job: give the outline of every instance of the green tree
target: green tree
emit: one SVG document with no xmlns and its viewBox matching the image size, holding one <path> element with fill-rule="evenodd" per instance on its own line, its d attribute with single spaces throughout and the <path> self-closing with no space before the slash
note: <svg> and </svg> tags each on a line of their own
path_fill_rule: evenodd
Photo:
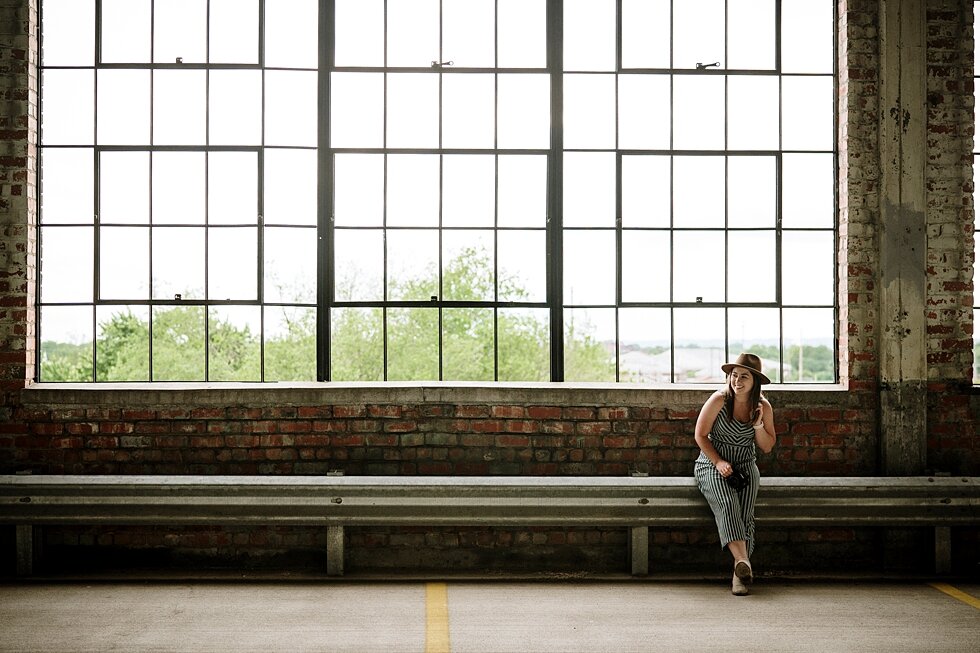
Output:
<svg viewBox="0 0 980 653">
<path fill-rule="evenodd" d="M 441 336 L 443 378 L 451 380 L 494 380 L 517 381 L 546 381 L 550 379 L 550 331 L 545 310 L 446 306 L 441 312 L 435 307 L 337 308 L 332 311 L 330 351 L 333 381 L 379 381 L 384 379 L 385 339 L 387 335 L 388 380 L 438 380 Z M 205 360 L 210 380 L 258 380 L 260 376 L 260 345 L 257 333 L 211 315 L 201 306 L 178 306 L 155 309 L 151 323 L 129 311 L 117 314 L 101 324 L 97 341 L 98 381 L 136 381 L 149 379 L 152 346 L 152 380 L 192 381 L 205 379 Z M 270 380 L 314 380 L 316 369 L 316 311 L 312 309 L 283 309 L 285 329 L 265 342 L 265 379 Z M 486 251 L 470 248 L 448 263 L 443 275 L 444 295 L 456 301 L 481 301 L 494 297 L 493 265 Z M 594 339 L 594 329 L 588 324 L 566 325 L 566 365 L 573 380 L 613 380 L 615 365 L 605 346 Z M 46 381 L 91 380 L 91 346 L 45 342 L 42 372 Z M 419 277 L 395 281 L 392 294 L 404 297 L 438 296 L 437 277 L 431 270 Z M 505 276 L 499 283 L 500 294 L 518 300 L 528 296 L 519 279 Z"/>
<path fill-rule="evenodd" d="M 41 381 L 58 382 L 87 382 L 92 380 L 92 354 L 91 343 L 83 344 L 64 343 L 51 341 L 44 341 L 41 346 L 40 377 Z"/>
</svg>

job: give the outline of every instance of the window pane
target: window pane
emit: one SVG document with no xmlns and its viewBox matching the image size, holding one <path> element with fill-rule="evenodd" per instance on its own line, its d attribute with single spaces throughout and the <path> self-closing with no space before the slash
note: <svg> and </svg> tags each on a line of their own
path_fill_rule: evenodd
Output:
<svg viewBox="0 0 980 653">
<path fill-rule="evenodd" d="M 317 37 L 318 23 L 318 0 L 276 0 L 265 4 L 265 65 L 271 67 L 316 68 L 318 62 L 318 41 Z"/>
<path fill-rule="evenodd" d="M 498 310 L 497 331 L 498 381 L 550 381 L 550 330 L 548 309 L 520 309 L 502 308 Z"/>
<path fill-rule="evenodd" d="M 150 152 L 116 152 L 104 151 L 99 154 L 100 180 L 100 220 L 102 224 L 111 223 L 150 224 Z"/>
<path fill-rule="evenodd" d="M 93 109 L 95 95 L 93 71 L 89 70 L 46 70 L 41 72 L 43 104 L 41 108 L 42 136 L 42 143 L 48 145 L 93 145 L 95 124 Z"/>
<path fill-rule="evenodd" d="M 546 0 L 497 0 L 497 66 L 505 68 L 543 68 L 546 64 Z"/>
<path fill-rule="evenodd" d="M 674 148 L 679 149 L 721 149 L 724 145 L 725 112 L 724 107 L 724 78 L 720 76 L 696 76 L 674 76 L 673 114 L 674 118 Z"/>
<path fill-rule="evenodd" d="M 40 327 L 41 349 L 39 357 L 40 373 L 40 382 L 92 382 L 93 329 L 92 325 L 93 315 L 91 306 L 70 306 L 64 307 L 46 306 L 40 310 Z"/>
<path fill-rule="evenodd" d="M 679 383 L 722 383 L 725 375 L 720 368 L 727 360 L 724 349 L 725 321 L 724 308 L 684 308 L 674 310 L 674 327 L 675 340 L 673 381 Z"/>
<path fill-rule="evenodd" d="M 336 301 L 381 301 L 384 297 L 384 247 L 383 232 L 379 230 L 362 230 L 336 229 L 335 234 L 334 268 L 336 277 L 335 282 Z"/>
<path fill-rule="evenodd" d="M 771 70 L 775 68 L 776 33 L 775 4 L 774 0 L 727 0 L 728 38 L 728 68 Z"/>
<path fill-rule="evenodd" d="M 332 73 L 331 78 L 331 146 L 336 147 L 379 147 L 383 145 L 384 133 L 384 75 L 367 73 Z"/>
<path fill-rule="evenodd" d="M 270 306 L 265 308 L 264 317 L 265 356 L 264 381 L 316 381 L 316 308 L 310 308 L 279 306 Z"/>
<path fill-rule="evenodd" d="M 415 74 L 397 73 L 388 75 L 387 143 L 388 147 L 437 147 L 439 142 L 439 77 L 431 74 Z"/>
<path fill-rule="evenodd" d="M 624 230 L 622 238 L 622 301 L 627 302 L 670 302 L 670 234 L 666 231 L 652 231 Z"/>
<path fill-rule="evenodd" d="M 331 381 L 372 381 L 376 382 L 384 380 L 384 334 L 382 312 L 381 308 L 336 308 L 331 311 Z"/>
<path fill-rule="evenodd" d="M 150 381 L 150 359 L 149 306 L 124 306 L 110 305 L 96 307 L 96 317 L 98 333 L 96 344 L 96 381 L 107 382 Z"/>
<path fill-rule="evenodd" d="M 478 381 L 494 381 L 494 310 L 487 308 L 452 308 L 443 310 L 443 380 Z"/>
<path fill-rule="evenodd" d="M 439 218 L 439 155 L 388 155 L 387 198 L 387 225 L 392 226 L 437 226 Z"/>
<path fill-rule="evenodd" d="M 148 227 L 102 227 L 100 231 L 99 284 L 99 299 L 104 300 L 116 300 L 125 299 L 142 300 L 149 299 L 150 248 Z"/>
<path fill-rule="evenodd" d="M 616 2 L 612 0 L 565 0 L 563 4 L 563 35 L 564 51 L 563 58 L 565 70 L 614 70 L 616 63 Z"/>
<path fill-rule="evenodd" d="M 445 155 L 442 159 L 443 168 L 442 203 L 442 226 L 494 226 L 494 183 L 494 157 L 490 155 Z"/>
<path fill-rule="evenodd" d="M 635 383 L 669 383 L 671 379 L 671 323 L 670 308 L 631 308 L 619 310 L 619 334 L 620 348 L 619 353 L 620 381 Z"/>
<path fill-rule="evenodd" d="M 153 308 L 152 337 L 153 358 L 152 363 L 152 381 L 205 381 L 205 306 L 159 306 Z"/>
<path fill-rule="evenodd" d="M 776 166 L 774 157 L 766 156 L 728 157 L 728 227 L 775 227 L 776 203 Z"/>
<path fill-rule="evenodd" d="M 317 290 L 316 233 L 313 228 L 293 228 L 267 227 L 264 231 L 264 297 L 266 302 L 300 303 L 315 303 Z"/>
<path fill-rule="evenodd" d="M 152 229 L 152 295 L 154 299 L 175 299 L 178 294 L 183 299 L 200 299 L 204 297 L 205 278 L 204 271 L 205 249 L 205 228 L 189 228 L 157 227 Z"/>
<path fill-rule="evenodd" d="M 316 225 L 317 207 L 317 162 L 316 151 L 310 150 L 265 149 L 265 157 L 264 183 L 264 215 L 266 224 Z"/>
<path fill-rule="evenodd" d="M 440 23 L 439 0 L 414 0 L 410 2 L 387 2 L 387 65 L 395 67 L 429 67 L 432 61 L 441 61 L 439 49 Z"/>
<path fill-rule="evenodd" d="M 564 314 L 564 360 L 566 381 L 614 382 L 616 378 L 614 349 L 616 333 L 615 318 L 615 308 L 582 309 L 565 309 Z"/>
<path fill-rule="evenodd" d="M 622 68 L 670 68 L 670 0 L 622 0 Z"/>
<path fill-rule="evenodd" d="M 564 305 L 585 305 L 592 304 L 611 305 L 615 303 L 616 281 L 616 259 L 615 232 L 611 230 L 566 230 L 563 236 L 564 268 Z"/>
<path fill-rule="evenodd" d="M 443 85 L 443 120 L 442 131 L 443 147 L 452 148 L 492 148 L 494 143 L 494 76 L 487 74 L 442 75 Z"/>
<path fill-rule="evenodd" d="M 790 150 L 819 150 L 830 151 L 833 146 L 834 129 L 833 120 L 833 112 L 835 96 L 833 89 L 833 77 L 784 77 L 782 82 L 783 88 L 782 124 L 783 134 L 783 148 Z"/>
<path fill-rule="evenodd" d="M 210 25 L 209 58 L 211 63 L 231 63 L 254 64 L 258 63 L 259 19 L 258 0 L 209 0 L 210 15 L 209 20 Z"/>
<path fill-rule="evenodd" d="M 720 156 L 677 156 L 673 158 L 674 202 L 674 226 L 679 227 L 723 227 L 725 223 L 724 203 L 725 173 L 725 158 Z M 716 192 L 705 192 L 710 189 L 716 189 Z"/>
<path fill-rule="evenodd" d="M 335 0 L 335 66 L 384 66 L 384 0 Z"/>
<path fill-rule="evenodd" d="M 443 51 L 442 60 L 452 60 L 455 66 L 480 67 L 490 67 L 494 65 L 494 0 L 442 0 Z"/>
<path fill-rule="evenodd" d="M 215 71 L 210 72 L 209 85 L 209 142 L 213 145 L 233 145 L 260 144 L 262 137 L 262 79 L 260 71 Z"/>
<path fill-rule="evenodd" d="M 547 158 L 542 155 L 502 155 L 498 157 L 497 184 L 498 201 L 497 224 L 503 227 L 533 227 L 545 225 L 547 213 Z"/>
<path fill-rule="evenodd" d="M 256 152 L 210 152 L 207 157 L 208 167 L 208 223 L 212 225 L 219 224 L 256 224 L 258 212 L 258 156 Z"/>
<path fill-rule="evenodd" d="M 563 209 L 565 226 L 615 226 L 616 210 L 616 184 L 615 153 L 586 153 L 566 152 L 564 156 Z"/>
<path fill-rule="evenodd" d="M 266 83 L 265 106 L 265 145 L 313 147 L 317 145 L 317 77 L 315 72 L 287 71 L 266 71 L 265 76 Z"/>
<path fill-rule="evenodd" d="M 550 95 L 549 80 L 546 75 L 529 74 L 517 75 L 500 74 L 498 78 L 498 147 L 503 149 L 514 148 L 531 148 L 546 149 L 550 143 Z"/>
<path fill-rule="evenodd" d="M 624 227 L 665 227 L 670 226 L 671 187 L 670 156 L 622 156 L 622 223 Z"/>
<path fill-rule="evenodd" d="M 564 75 L 564 116 L 563 121 L 565 148 L 614 148 L 616 140 L 616 120 L 615 75 Z"/>
<path fill-rule="evenodd" d="M 384 156 L 379 154 L 337 154 L 335 158 L 334 177 L 334 218 L 336 226 L 379 226 L 383 224 L 384 201 Z"/>
<path fill-rule="evenodd" d="M 784 2 L 781 7 L 782 31 L 781 41 L 782 47 L 781 67 L 784 72 L 808 73 L 822 73 L 829 74 L 833 72 L 833 47 L 834 43 L 833 26 L 833 16 L 834 6 L 832 2 Z"/>
<path fill-rule="evenodd" d="M 150 0 L 102 0 L 101 5 L 102 32 L 101 63 L 150 63 L 151 5 Z"/>
<path fill-rule="evenodd" d="M 442 235 L 443 247 L 442 262 L 443 266 L 442 299 L 450 301 L 493 301 L 495 288 L 494 267 L 494 245 L 493 232 L 489 230 L 469 230 L 445 230 Z"/>
<path fill-rule="evenodd" d="M 153 52 L 154 61 L 160 63 L 174 63 L 180 59 L 185 63 L 200 63 L 206 61 L 207 37 L 207 0 L 169 0 L 165 2 L 155 2 L 153 28 L 154 33 Z"/>
<path fill-rule="evenodd" d="M 832 227 L 834 222 L 834 162 L 832 154 L 793 154 L 787 153 L 782 156 L 782 223 L 784 227 Z"/>
<path fill-rule="evenodd" d="M 775 76 L 741 76 L 728 76 L 729 111 L 728 116 L 728 141 L 730 149 L 765 150 L 778 148 L 779 136 L 778 130 L 779 78 Z"/>
<path fill-rule="evenodd" d="M 150 72 L 141 70 L 100 70 L 98 78 L 98 143 L 105 145 L 146 145 L 150 143 L 151 105 L 150 101 L 151 93 Z M 46 96 L 45 106 L 50 101 Z"/>
<path fill-rule="evenodd" d="M 197 145 L 206 143 L 206 107 L 207 87 L 205 71 L 178 71 L 158 70 L 154 72 L 153 105 L 153 143 L 160 145 Z"/>
<path fill-rule="evenodd" d="M 433 229 L 417 230 L 392 229 L 387 231 L 387 253 L 388 271 L 387 292 L 389 300 L 429 300 L 433 297 L 438 297 L 438 270 L 439 236 L 438 231 Z"/>
<path fill-rule="evenodd" d="M 833 304 L 834 254 L 833 232 L 827 231 L 785 231 L 782 237 L 783 246 L 782 257 L 782 299 L 785 304 L 822 305 L 829 305 Z"/>
<path fill-rule="evenodd" d="M 776 243 L 774 230 L 761 230 L 757 231 L 730 231 L 728 245 L 728 302 L 771 302 L 776 300 L 775 274 L 776 270 Z"/>
<path fill-rule="evenodd" d="M 152 216 L 154 224 L 204 224 L 205 212 L 205 156 L 203 152 L 153 152 L 152 171 Z M 175 193 L 173 189 L 180 189 L 180 193 Z"/>
<path fill-rule="evenodd" d="M 619 147 L 623 149 L 667 149 L 670 144 L 670 77 L 666 75 L 620 75 L 618 83 L 619 101 Z"/>
<path fill-rule="evenodd" d="M 497 255 L 498 277 L 498 301 L 546 302 L 546 243 L 544 230 L 509 230 L 498 232 L 498 251 Z"/>
<path fill-rule="evenodd" d="M 87 302 L 93 300 L 94 248 L 92 227 L 68 227 L 55 226 L 41 228 L 40 258 L 41 301 L 46 303 L 63 302 Z"/>
<path fill-rule="evenodd" d="M 208 230 L 208 298 L 214 300 L 257 300 L 258 236 L 257 227 L 216 227 Z"/>
<path fill-rule="evenodd" d="M 686 0 L 682 2 L 673 2 L 673 68 L 694 69 L 697 63 L 710 63 L 719 62 L 721 68 L 727 68 L 725 58 L 725 19 L 726 13 L 725 0 Z"/>
<path fill-rule="evenodd" d="M 762 360 L 764 373 L 774 382 L 782 382 L 779 366 L 780 312 L 778 308 L 733 308 L 728 310 L 728 342 L 729 360 L 733 360 L 742 352 L 756 353 Z"/>
<path fill-rule="evenodd" d="M 786 366 L 785 382 L 834 382 L 836 378 L 835 352 L 833 346 L 835 336 L 833 308 L 821 308 L 819 309 L 784 309 L 783 314 L 783 326 L 784 338 L 783 359 Z"/>
<path fill-rule="evenodd" d="M 44 0 L 42 16 L 42 30 L 45 38 L 41 41 L 42 49 L 42 65 L 47 66 L 69 65 L 74 66 L 91 66 L 94 62 L 95 13 L 93 0 Z"/>
<path fill-rule="evenodd" d="M 676 231 L 674 235 L 673 266 L 674 302 L 719 302 L 724 301 L 725 250 L 725 237 L 722 231 Z"/>
<path fill-rule="evenodd" d="M 260 359 L 261 309 L 257 306 L 221 306 L 209 308 L 208 379 L 212 381 L 260 381 Z"/>
<path fill-rule="evenodd" d="M 41 219 L 44 224 L 63 223 L 92 223 L 94 214 L 93 187 L 94 183 L 93 160 L 93 151 L 89 149 L 72 149 L 46 148 L 42 151 L 41 162 Z"/>
<path fill-rule="evenodd" d="M 387 347 L 388 359 L 387 378 L 392 381 L 409 380 L 439 380 L 439 339 L 438 310 L 426 308 L 390 308 L 387 312 Z"/>
</svg>

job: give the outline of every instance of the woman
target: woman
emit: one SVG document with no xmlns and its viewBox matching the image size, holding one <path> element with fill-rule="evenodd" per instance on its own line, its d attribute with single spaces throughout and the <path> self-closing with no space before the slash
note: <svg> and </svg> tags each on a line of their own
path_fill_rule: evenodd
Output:
<svg viewBox="0 0 980 653">
<path fill-rule="evenodd" d="M 725 388 L 712 394 L 702 407 L 696 424 L 695 439 L 701 451 L 695 463 L 695 475 L 699 486 L 714 514 L 722 548 L 728 548 L 734 559 L 732 593 L 739 596 L 748 594 L 747 586 L 752 580 L 750 557 L 754 548 L 754 506 L 761 476 L 755 461 L 756 446 L 767 454 L 775 444 L 772 406 L 762 394 L 760 386 L 771 383 L 762 371 L 761 360 L 755 354 L 741 353 L 734 362 L 721 365 L 727 377 Z M 737 490 L 739 471 L 747 480 L 745 487 Z"/>
</svg>

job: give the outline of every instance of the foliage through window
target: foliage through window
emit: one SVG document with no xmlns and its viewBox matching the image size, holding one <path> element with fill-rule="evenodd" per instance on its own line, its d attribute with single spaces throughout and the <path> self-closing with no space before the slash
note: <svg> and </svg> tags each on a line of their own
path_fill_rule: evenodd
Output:
<svg viewBox="0 0 980 653">
<path fill-rule="evenodd" d="M 742 350 L 754 350 L 776 382 L 834 382 L 835 370 L 835 3 L 829 0 L 710 0 L 694 3 L 648 0 L 42 0 L 40 228 L 40 380 L 45 381 L 536 381 L 715 382 L 722 362 Z"/>
</svg>

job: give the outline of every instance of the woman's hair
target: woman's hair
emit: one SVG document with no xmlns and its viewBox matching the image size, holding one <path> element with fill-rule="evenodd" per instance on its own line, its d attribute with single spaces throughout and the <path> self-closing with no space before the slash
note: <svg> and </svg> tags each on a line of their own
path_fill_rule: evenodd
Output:
<svg viewBox="0 0 980 653">
<path fill-rule="evenodd" d="M 753 373 L 753 384 L 750 390 L 749 402 L 752 409 L 750 416 L 750 423 L 754 423 L 758 419 L 759 411 L 759 406 L 762 396 L 762 384 L 757 376 Z M 731 384 L 732 375 L 736 372 L 738 368 L 733 368 L 731 373 L 726 376 L 726 380 L 724 392 L 725 405 L 729 419 L 735 420 L 734 413 L 734 394 Z"/>
</svg>

